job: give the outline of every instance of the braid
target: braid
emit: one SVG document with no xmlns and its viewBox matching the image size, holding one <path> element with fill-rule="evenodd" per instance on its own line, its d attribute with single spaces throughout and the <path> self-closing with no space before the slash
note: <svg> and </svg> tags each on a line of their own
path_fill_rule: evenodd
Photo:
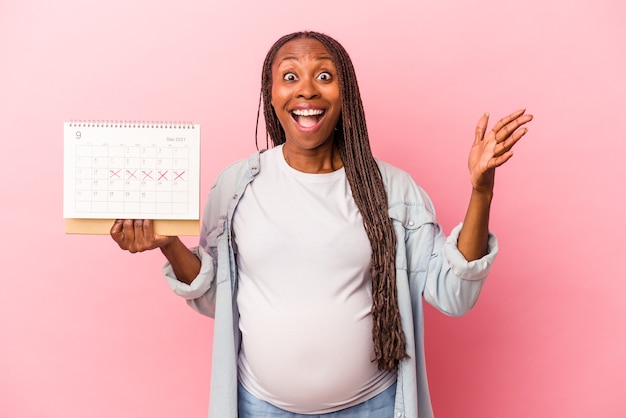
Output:
<svg viewBox="0 0 626 418">
<path fill-rule="evenodd" d="M 407 357 L 405 336 L 402 330 L 398 305 L 395 269 L 396 236 L 388 211 L 387 197 L 380 171 L 371 151 L 363 107 L 353 66 L 345 49 L 335 40 L 326 35 L 314 32 L 300 32 L 284 36 L 278 40 L 270 50 L 263 65 L 261 93 L 267 133 L 275 146 L 285 142 L 285 134 L 271 104 L 271 85 L 272 79 L 271 66 L 278 51 L 285 43 L 297 38 L 313 38 L 322 43 L 329 53 L 337 69 L 339 86 L 342 99 L 342 110 L 335 138 L 355 202 L 362 216 L 365 230 L 369 239 L 372 251 L 370 270 L 372 286 L 372 307 L 373 327 L 372 332 L 376 361 L 380 370 L 394 370 L 398 368 L 399 361 Z"/>
</svg>

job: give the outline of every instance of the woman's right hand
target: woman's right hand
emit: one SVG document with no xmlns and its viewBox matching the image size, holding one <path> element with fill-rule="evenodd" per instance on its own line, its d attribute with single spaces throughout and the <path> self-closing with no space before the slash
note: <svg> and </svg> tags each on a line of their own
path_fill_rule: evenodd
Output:
<svg viewBox="0 0 626 418">
<path fill-rule="evenodd" d="M 110 230 L 110 234 L 113 239 L 122 249 L 133 253 L 140 252 L 157 248 L 162 248 L 173 242 L 176 237 L 159 235 L 154 233 L 152 220 L 147 220 L 117 219 L 114 223 Z"/>
</svg>

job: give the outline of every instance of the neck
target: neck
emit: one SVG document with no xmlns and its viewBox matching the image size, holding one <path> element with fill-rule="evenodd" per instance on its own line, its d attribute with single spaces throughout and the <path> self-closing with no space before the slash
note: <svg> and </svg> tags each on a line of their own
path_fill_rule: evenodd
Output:
<svg viewBox="0 0 626 418">
<path fill-rule="evenodd" d="M 333 141 L 320 147 L 310 150 L 293 147 L 287 141 L 283 146 L 282 151 L 287 164 L 296 170 L 306 173 L 317 174 L 327 173 L 335 171 L 343 167 L 343 164 L 338 149 Z"/>
</svg>

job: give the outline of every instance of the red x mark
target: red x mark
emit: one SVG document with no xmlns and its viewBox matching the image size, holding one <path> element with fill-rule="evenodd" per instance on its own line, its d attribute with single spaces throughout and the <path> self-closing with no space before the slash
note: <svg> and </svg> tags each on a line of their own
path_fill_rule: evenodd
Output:
<svg viewBox="0 0 626 418">
<path fill-rule="evenodd" d="M 179 180 L 177 179 L 184 180 L 182 177 L 182 175 L 186 172 L 184 171 L 183 171 L 179 173 L 178 174 L 175 170 L 174 172 L 175 176 L 174 181 Z"/>
<path fill-rule="evenodd" d="M 121 170 L 113 171 L 115 170 L 110 170 L 110 178 L 116 177 L 120 178 L 119 174 Z"/>
<path fill-rule="evenodd" d="M 127 174 L 129 175 L 127 179 L 135 178 L 136 180 L 137 176 L 136 178 L 135 174 L 137 170 L 135 170 L 132 172 L 129 171 L 131 170 L 126 170 Z"/>
<path fill-rule="evenodd" d="M 152 176 L 151 175 L 152 171 L 146 172 L 147 171 L 142 171 L 142 172 L 144 175 L 143 180 L 147 180 L 145 179 L 149 178 L 153 180 Z"/>
<path fill-rule="evenodd" d="M 160 181 L 162 179 L 168 180 L 167 179 L 166 177 L 165 177 L 168 172 L 168 171 L 163 172 L 159 171 L 158 170 L 159 175 L 160 175 L 158 179 Z"/>
</svg>

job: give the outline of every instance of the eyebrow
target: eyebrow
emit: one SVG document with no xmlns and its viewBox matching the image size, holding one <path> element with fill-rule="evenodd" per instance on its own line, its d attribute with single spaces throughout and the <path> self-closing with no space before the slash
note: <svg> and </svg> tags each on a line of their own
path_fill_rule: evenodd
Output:
<svg viewBox="0 0 626 418">
<path fill-rule="evenodd" d="M 299 56 L 295 55 L 291 55 L 293 56 L 288 56 L 282 59 L 279 63 L 279 64 L 286 61 L 299 61 Z M 330 56 L 320 56 L 322 57 L 318 57 L 314 60 L 319 61 L 323 61 L 328 60 L 332 62 L 332 60 Z"/>
</svg>

